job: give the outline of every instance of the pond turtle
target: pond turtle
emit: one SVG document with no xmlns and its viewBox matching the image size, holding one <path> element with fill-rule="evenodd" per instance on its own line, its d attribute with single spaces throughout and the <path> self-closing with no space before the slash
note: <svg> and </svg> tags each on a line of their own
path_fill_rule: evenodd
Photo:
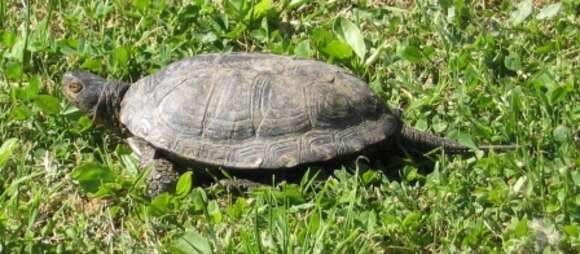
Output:
<svg viewBox="0 0 580 254">
<path fill-rule="evenodd" d="M 67 72 L 63 78 L 63 90 L 66 97 L 95 121 L 124 135 L 129 145 L 141 160 L 141 165 L 153 164 L 148 181 L 148 193 L 153 196 L 170 189 L 180 174 L 175 169 L 176 162 L 218 167 L 230 170 L 251 170 L 266 171 L 294 168 L 311 163 L 323 162 L 357 153 L 372 145 L 380 144 L 405 148 L 420 148 L 424 151 L 440 147 L 446 151 L 467 150 L 463 145 L 404 125 L 397 110 L 386 105 L 372 93 L 367 84 L 344 69 L 318 61 L 261 53 L 233 53 L 229 54 L 205 54 L 175 62 L 162 69 L 131 84 L 122 81 L 108 80 L 87 72 Z"/>
</svg>

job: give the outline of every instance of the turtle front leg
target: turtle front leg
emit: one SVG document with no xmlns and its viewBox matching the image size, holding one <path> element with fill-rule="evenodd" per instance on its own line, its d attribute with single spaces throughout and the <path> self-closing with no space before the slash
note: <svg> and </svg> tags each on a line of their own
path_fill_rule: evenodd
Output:
<svg viewBox="0 0 580 254">
<path fill-rule="evenodd" d="M 153 197 L 158 195 L 164 192 L 172 192 L 175 190 L 175 186 L 180 176 L 178 172 L 177 172 L 173 163 L 164 158 L 153 158 L 153 167 L 148 179 L 148 184 L 147 191 L 149 196 Z"/>
<path fill-rule="evenodd" d="M 140 157 L 140 168 L 144 168 L 148 166 L 153 166 L 149 176 L 147 191 L 149 196 L 153 197 L 165 192 L 170 192 L 174 190 L 177 181 L 179 177 L 179 174 L 176 169 L 174 164 L 170 161 L 163 157 L 163 155 L 153 147 L 141 138 L 135 137 L 127 138 L 127 141 L 132 150 Z"/>
</svg>

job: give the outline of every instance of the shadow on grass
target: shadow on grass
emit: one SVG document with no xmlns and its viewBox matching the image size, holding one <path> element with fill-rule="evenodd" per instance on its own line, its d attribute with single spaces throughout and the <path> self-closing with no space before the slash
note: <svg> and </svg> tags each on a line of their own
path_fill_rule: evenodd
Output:
<svg viewBox="0 0 580 254">
<path fill-rule="evenodd" d="M 274 186 L 283 182 L 299 184 L 305 176 L 311 177 L 315 175 L 315 180 L 319 181 L 323 181 L 333 176 L 333 172 L 338 169 L 345 169 L 353 173 L 357 171 L 362 172 L 372 169 L 381 171 L 389 180 L 396 181 L 400 181 L 402 176 L 401 171 L 404 167 L 410 165 L 416 167 L 422 174 L 428 174 L 433 171 L 436 161 L 420 152 L 415 152 L 409 155 L 408 151 L 403 152 L 391 145 L 385 144 L 379 144 L 369 147 L 361 152 L 337 158 L 327 161 L 307 164 L 292 168 L 284 169 L 230 169 L 205 165 L 201 165 L 195 162 L 173 157 L 172 160 L 177 162 L 178 168 L 185 169 L 182 173 L 188 170 L 194 170 L 196 181 L 198 185 L 207 187 L 217 183 L 226 185 L 241 189 L 245 189 L 261 185 Z M 166 156 L 171 158 L 173 156 L 168 154 Z"/>
</svg>

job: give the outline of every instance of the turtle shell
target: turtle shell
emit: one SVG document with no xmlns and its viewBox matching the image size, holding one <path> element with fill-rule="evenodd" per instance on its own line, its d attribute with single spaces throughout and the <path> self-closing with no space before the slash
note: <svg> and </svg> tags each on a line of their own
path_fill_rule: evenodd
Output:
<svg viewBox="0 0 580 254">
<path fill-rule="evenodd" d="M 236 169 L 271 169 L 290 168 L 307 163 L 326 161 L 344 155 L 355 153 L 370 145 L 383 141 L 400 129 L 400 121 L 369 89 L 366 83 L 355 77 L 345 70 L 322 62 L 267 54 L 247 53 L 231 54 L 213 54 L 201 55 L 173 63 L 156 73 L 141 79 L 132 85 L 126 93 L 121 105 L 120 120 L 132 134 L 142 138 L 155 147 L 178 157 L 206 164 Z"/>
</svg>

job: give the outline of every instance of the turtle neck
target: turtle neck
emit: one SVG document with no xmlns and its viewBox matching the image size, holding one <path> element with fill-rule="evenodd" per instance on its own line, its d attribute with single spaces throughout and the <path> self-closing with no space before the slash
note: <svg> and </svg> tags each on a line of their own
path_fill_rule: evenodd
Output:
<svg viewBox="0 0 580 254">
<path fill-rule="evenodd" d="M 122 134 L 124 128 L 120 122 L 120 107 L 123 97 L 125 93 L 129 87 L 128 83 L 121 81 L 113 80 L 115 81 L 109 81 L 103 85 L 103 89 L 101 91 L 96 105 L 93 114 L 93 121 L 102 124 L 108 128 L 113 129 Z"/>
</svg>

